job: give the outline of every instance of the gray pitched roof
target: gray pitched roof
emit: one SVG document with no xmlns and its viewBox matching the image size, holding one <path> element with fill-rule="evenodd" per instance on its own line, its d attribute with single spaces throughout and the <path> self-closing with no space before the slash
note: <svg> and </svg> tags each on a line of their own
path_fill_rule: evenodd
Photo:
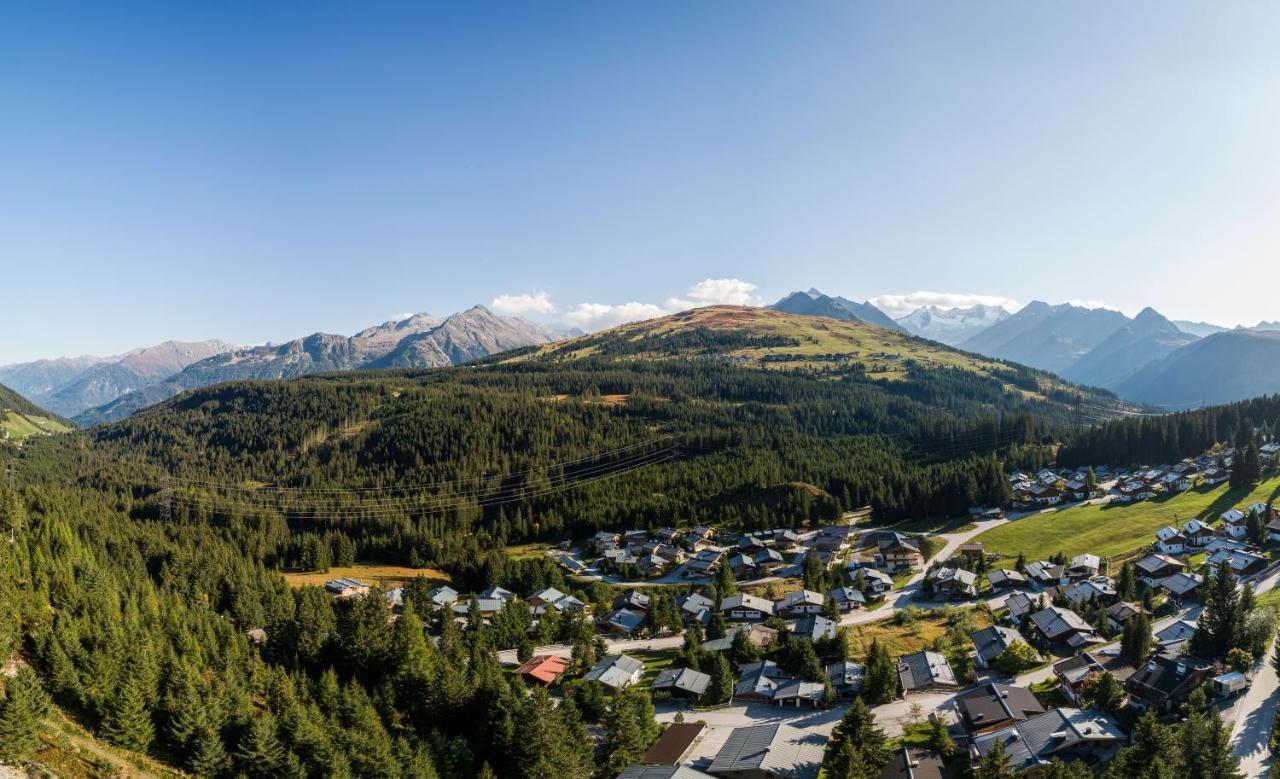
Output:
<svg viewBox="0 0 1280 779">
<path fill-rule="evenodd" d="M 1120 743 L 1126 738 L 1114 718 L 1096 711 L 1073 709 L 1055 709 L 1045 713 L 991 733 L 978 736 L 974 739 L 973 749 L 981 755 L 989 754 L 997 741 L 1002 742 L 1015 770 L 1025 770 L 1050 759 L 1054 753 L 1087 741 Z"/>
<path fill-rule="evenodd" d="M 639 765 L 626 768 L 618 777 L 618 779 L 713 779 L 709 775 L 695 769 L 684 766 L 643 766 Z"/>
<path fill-rule="evenodd" d="M 971 638 L 978 656 L 983 663 L 991 663 L 1000 655 L 1015 641 L 1020 641 L 1028 643 L 1017 629 L 994 625 L 971 633 Z"/>
<path fill-rule="evenodd" d="M 714 775 L 726 772 L 761 771 L 771 776 L 789 779 L 816 779 L 823 758 L 825 738 L 784 724 L 773 724 L 734 729 L 707 771 Z"/>
<path fill-rule="evenodd" d="M 607 686 L 619 689 L 631 683 L 635 672 L 643 672 L 644 664 L 640 661 L 625 655 L 611 655 L 604 658 L 585 674 L 583 678 L 589 681 L 598 681 Z"/>
<path fill-rule="evenodd" d="M 670 689 L 674 688 L 700 696 L 705 694 L 711 680 L 710 675 L 688 668 L 669 668 L 660 672 L 651 685 L 653 689 Z"/>
<path fill-rule="evenodd" d="M 959 686 L 954 673 L 944 656 L 935 652 L 923 651 L 900 657 L 898 663 L 899 680 L 905 692 L 920 689 L 937 684 L 951 686 Z"/>
</svg>

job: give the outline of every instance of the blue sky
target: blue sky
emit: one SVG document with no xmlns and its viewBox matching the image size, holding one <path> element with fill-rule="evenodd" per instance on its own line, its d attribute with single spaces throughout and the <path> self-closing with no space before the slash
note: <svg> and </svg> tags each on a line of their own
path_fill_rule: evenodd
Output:
<svg viewBox="0 0 1280 779">
<path fill-rule="evenodd" d="M 168 338 L 278 341 L 319 330 L 349 333 L 405 311 L 445 313 L 500 298 L 500 308 L 593 325 L 689 302 L 769 300 L 810 285 L 858 299 L 923 291 L 1014 300 L 1097 301 L 1133 313 L 1148 303 L 1171 316 L 1232 324 L 1279 318 L 1280 132 L 1280 5 L 1272 3 L 792 3 L 738 1 L 720 3 L 242 3 L 6 4 L 0 7 L 0 265 L 5 268 L 0 363 L 65 354 L 118 352 Z"/>
</svg>

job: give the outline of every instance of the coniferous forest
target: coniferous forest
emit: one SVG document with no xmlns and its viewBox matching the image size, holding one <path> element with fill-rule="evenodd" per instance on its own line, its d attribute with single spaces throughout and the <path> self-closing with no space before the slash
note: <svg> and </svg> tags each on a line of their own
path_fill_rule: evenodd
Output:
<svg viewBox="0 0 1280 779">
<path fill-rule="evenodd" d="M 29 665 L 0 713 L 0 727 L 22 734 L 51 699 L 105 741 L 201 776 L 604 777 L 654 733 L 647 690 L 605 703 L 585 691 L 558 705 L 500 669 L 494 651 L 527 643 L 531 616 L 520 608 L 471 631 L 427 608 L 425 578 L 406 585 L 404 615 L 392 624 L 380 596 L 335 601 L 318 587 L 289 588 L 279 571 L 314 565 L 317 555 L 442 569 L 462 593 L 497 584 L 523 594 L 551 585 L 596 601 L 609 597 L 567 580 L 546 558 L 512 560 L 506 545 L 587 537 L 596 530 L 710 522 L 748 529 L 818 523 L 867 505 L 877 520 L 962 514 L 972 505 L 1001 505 L 1010 497 L 1001 460 L 1042 458 L 1070 411 L 1053 400 L 1031 401 L 999 379 L 942 371 L 908 382 L 878 383 L 857 372 L 766 371 L 695 361 L 532 362 L 414 373 L 349 374 L 279 382 L 228 384 L 192 392 L 113 426 L 0 447 L 0 469 L 14 464 L 16 479 L 0 500 L 0 526 L 15 542 L 0 544 L 0 657 L 19 656 Z M 539 630 L 574 645 L 574 667 L 588 668 L 600 651 L 590 622 L 569 618 Z M 594 754 L 586 723 L 604 723 L 604 756 Z"/>
</svg>

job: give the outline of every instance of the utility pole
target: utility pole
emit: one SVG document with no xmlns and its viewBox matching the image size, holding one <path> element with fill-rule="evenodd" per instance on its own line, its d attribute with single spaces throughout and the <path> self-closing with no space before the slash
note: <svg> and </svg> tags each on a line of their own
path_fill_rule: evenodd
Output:
<svg viewBox="0 0 1280 779">
<path fill-rule="evenodd" d="M 168 523 L 172 517 L 172 505 L 173 493 L 167 473 L 162 482 L 161 489 L 160 518 L 163 523 Z"/>
</svg>

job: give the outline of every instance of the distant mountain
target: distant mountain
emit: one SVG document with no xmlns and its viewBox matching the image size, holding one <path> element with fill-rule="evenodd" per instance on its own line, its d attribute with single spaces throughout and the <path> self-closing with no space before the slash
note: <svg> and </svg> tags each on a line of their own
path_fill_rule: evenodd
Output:
<svg viewBox="0 0 1280 779">
<path fill-rule="evenodd" d="M 1203 337 L 1228 330 L 1229 328 L 1204 322 L 1196 322 L 1185 320 L 1173 320 L 1173 324 L 1186 333 L 1200 337 Z"/>
<path fill-rule="evenodd" d="M 1280 332 L 1251 329 L 1237 329 L 1213 334 L 1175 350 L 1163 358 L 1150 363 L 1115 388 L 1116 392 L 1127 398 L 1177 410 L 1201 404 L 1208 405 L 1231 402 L 1265 394 L 1280 393 Z"/>
<path fill-rule="evenodd" d="M 195 362 L 163 382 L 156 383 L 80 414 L 76 420 L 85 426 L 121 419 L 139 410 L 190 389 L 232 380 L 292 378 L 316 373 L 379 368 L 428 368 L 448 366 L 513 349 L 556 341 L 554 333 L 523 319 L 495 316 L 481 305 L 440 320 L 425 313 L 371 327 L 349 337 L 321 332 L 285 343 L 234 350 Z"/>
<path fill-rule="evenodd" d="M 93 356 L 81 356 L 39 360 L 30 362 L 0 366 L 0 382 L 28 399 L 46 397 L 74 381 L 86 371 L 97 365 L 112 361 L 117 358 Z"/>
<path fill-rule="evenodd" d="M 1280 331 L 1280 321 L 1270 321 L 1262 320 L 1253 329 L 1259 331 Z"/>
<path fill-rule="evenodd" d="M 1197 340 L 1198 337 L 1182 331 L 1172 322 L 1153 309 L 1148 307 L 1063 371 L 1061 375 L 1072 382 L 1113 389 L 1154 360 L 1162 358 L 1179 348 Z"/>
<path fill-rule="evenodd" d="M 1010 314 L 1003 307 L 991 305 L 975 305 L 967 308 L 942 309 L 935 306 L 921 307 L 909 314 L 896 320 L 898 324 L 914 335 L 954 346 L 960 344 L 992 326 L 1008 318 Z"/>
<path fill-rule="evenodd" d="M 233 345 L 218 340 L 208 340 L 197 342 L 184 342 L 168 341 L 161 344 L 132 351 L 117 360 L 94 365 L 63 386 L 48 394 L 37 397 L 40 403 L 56 413 L 66 416 L 73 416 L 91 408 L 108 403 L 126 394 L 167 379 L 193 363 L 235 349 Z"/>
<path fill-rule="evenodd" d="M 1068 304 L 1053 305 L 1040 301 L 1033 301 L 1016 313 L 960 344 L 960 348 L 993 357 L 1004 359 L 1057 373 L 1061 373 L 1127 323 L 1128 319 L 1120 312 L 1104 309 L 1091 309 Z"/>
<path fill-rule="evenodd" d="M 869 302 L 858 303 L 842 297 L 831 297 L 813 288 L 806 292 L 794 292 L 769 307 L 782 312 L 811 316 L 819 316 L 850 321 L 858 321 L 894 330 L 903 330 L 904 328 L 878 308 Z"/>
</svg>

